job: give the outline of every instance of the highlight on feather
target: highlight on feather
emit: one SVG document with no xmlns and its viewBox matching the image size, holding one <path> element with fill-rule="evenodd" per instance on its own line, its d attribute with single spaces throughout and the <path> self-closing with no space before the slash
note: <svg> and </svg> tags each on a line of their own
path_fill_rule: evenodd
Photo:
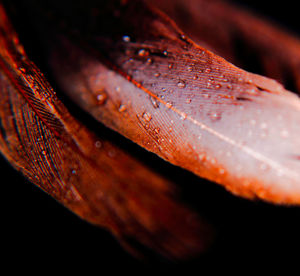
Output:
<svg viewBox="0 0 300 276">
<path fill-rule="evenodd" d="M 0 108 L 0 150 L 10 163 L 34 183 L 79 216 L 92 223 L 108 229 L 130 250 L 134 250 L 129 241 L 134 241 L 150 248 L 165 256 L 178 259 L 196 255 L 204 250 L 209 243 L 211 234 L 209 225 L 200 219 L 200 217 L 177 200 L 173 185 L 139 162 L 133 157 L 102 137 L 98 137 L 73 117 L 56 95 L 40 71 L 28 58 L 1 5 L 0 6 L 0 92 L 1 97 Z M 105 101 L 104 92 L 97 97 L 97 101 Z"/>
<path fill-rule="evenodd" d="M 158 10 L 140 1 L 123 2 L 115 0 L 99 7 L 93 7 L 97 12 L 91 13 L 91 7 L 87 4 L 75 15 L 65 6 L 52 1 L 47 7 L 58 25 L 50 25 L 46 18 L 40 18 L 36 15 L 44 29 L 50 30 L 44 40 L 49 47 L 49 61 L 60 87 L 67 93 L 84 109 L 104 124 L 168 161 L 191 171 L 198 175 L 219 183 L 235 194 L 249 198 L 259 198 L 276 203 L 300 204 L 299 161 L 294 156 L 299 155 L 299 119 L 300 102 L 298 97 L 285 89 L 276 81 L 241 70 L 225 60 L 191 41 L 168 17 Z M 92 100 L 96 97 L 104 98 L 101 91 L 105 91 L 105 100 L 99 104 Z M 98 14 L 95 19 L 90 14 Z M 110 21 L 110 29 L 106 28 Z"/>
</svg>

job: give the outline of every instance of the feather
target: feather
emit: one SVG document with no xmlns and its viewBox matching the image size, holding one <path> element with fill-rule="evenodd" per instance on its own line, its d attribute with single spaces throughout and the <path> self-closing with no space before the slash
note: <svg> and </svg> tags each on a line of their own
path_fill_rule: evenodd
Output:
<svg viewBox="0 0 300 276">
<path fill-rule="evenodd" d="M 52 1 L 49 7 L 57 27 L 47 26 L 55 29 L 53 37 L 47 32 L 46 42 L 49 46 L 49 61 L 60 87 L 67 93 L 83 108 L 104 124 L 175 165 L 185 168 L 200 176 L 221 184 L 235 194 L 249 198 L 259 198 L 275 203 L 300 204 L 299 161 L 299 118 L 300 102 L 298 97 L 273 80 L 240 69 L 190 40 L 172 21 L 161 12 L 138 1 L 111 1 L 107 4 L 92 8 L 87 4 L 76 12 L 70 10 L 68 4 L 62 5 Z M 104 93 L 107 100 L 99 105 L 92 99 Z"/>
<path fill-rule="evenodd" d="M 0 108 L 0 151 L 15 168 L 20 171 L 31 181 L 79 216 L 96 225 L 104 227 L 113 233 L 129 250 L 134 250 L 133 242 L 149 247 L 168 257 L 183 258 L 197 254 L 205 249 L 209 241 L 209 226 L 199 218 L 199 216 L 179 202 L 176 198 L 173 185 L 152 171 L 133 157 L 102 137 L 98 137 L 73 117 L 56 95 L 40 71 L 27 57 L 24 50 L 6 16 L 4 9 L 0 5 L 0 93 L 1 97 Z M 193 223 L 189 218 L 193 217 Z"/>
<path fill-rule="evenodd" d="M 165 11 L 181 28 L 189 34 L 194 41 L 240 67 L 255 73 L 261 74 L 275 79 L 294 92 L 300 95 L 300 80 L 299 76 L 300 70 L 300 41 L 298 36 L 285 29 L 275 22 L 266 20 L 263 16 L 260 16 L 234 5 L 228 1 L 220 0 L 212 0 L 208 1 L 204 0 L 177 0 L 173 1 L 166 0 L 162 1 L 149 1 L 149 3 L 154 4 Z"/>
</svg>

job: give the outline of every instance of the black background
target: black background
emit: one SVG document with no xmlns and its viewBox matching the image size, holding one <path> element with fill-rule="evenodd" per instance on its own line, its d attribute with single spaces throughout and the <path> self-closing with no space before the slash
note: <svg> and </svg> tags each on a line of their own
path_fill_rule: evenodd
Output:
<svg viewBox="0 0 300 276">
<path fill-rule="evenodd" d="M 160 171 L 167 171 L 183 191 L 183 198 L 195 206 L 216 228 L 216 241 L 209 251 L 196 259 L 182 263 L 160 259 L 150 262 L 143 262 L 132 257 L 123 250 L 118 243 L 110 234 L 83 221 L 26 180 L 19 174 L 1 157 L 0 162 L 1 181 L 2 193 L 1 250 L 4 254 L 1 258 L 1 263 L 8 266 L 10 270 L 21 269 L 25 271 L 39 270 L 42 274 L 49 269 L 57 272 L 66 271 L 70 274 L 82 269 L 86 270 L 86 275 L 98 274 L 107 275 L 118 268 L 122 269 L 123 273 L 137 271 L 142 273 L 163 271 L 171 273 L 177 271 L 185 275 L 201 274 L 205 268 L 212 272 L 221 269 L 223 273 L 248 270 L 260 270 L 264 267 L 270 270 L 276 269 L 280 266 L 297 267 L 300 245 L 300 208 L 275 206 L 260 202 L 252 202 L 232 196 L 220 187 L 201 180 L 190 174 L 165 163 L 159 159 L 130 144 L 139 154 L 147 157 L 150 163 L 160 164 Z M 248 7 L 300 35 L 300 27 L 296 1 L 276 1 L 234 1 Z M 120 137 L 116 137 L 121 143 L 128 144 Z M 103 271 L 108 268 L 111 272 Z"/>
</svg>

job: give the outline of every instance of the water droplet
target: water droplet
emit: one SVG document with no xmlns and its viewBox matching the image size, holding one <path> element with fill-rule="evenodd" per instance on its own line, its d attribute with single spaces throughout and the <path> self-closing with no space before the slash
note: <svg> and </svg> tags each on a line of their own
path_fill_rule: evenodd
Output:
<svg viewBox="0 0 300 276">
<path fill-rule="evenodd" d="M 160 132 L 160 128 L 155 128 L 154 130 L 158 135 Z"/>
<path fill-rule="evenodd" d="M 210 113 L 210 117 L 212 121 L 217 121 L 221 119 L 221 114 L 216 112 L 211 114 Z"/>
<path fill-rule="evenodd" d="M 105 91 L 101 90 L 101 92 L 100 90 L 96 97 L 97 101 L 98 104 L 101 105 L 105 103 L 107 99 L 107 93 L 106 95 Z"/>
<path fill-rule="evenodd" d="M 159 76 L 160 78 L 160 73 L 155 73 L 154 76 L 158 78 Z"/>
<path fill-rule="evenodd" d="M 166 105 L 166 107 L 170 109 L 172 107 L 172 103 L 167 102 Z"/>
<path fill-rule="evenodd" d="M 224 82 L 228 82 L 229 80 L 224 76 L 226 75 L 221 75 L 222 81 Z"/>
<path fill-rule="evenodd" d="M 186 86 L 186 85 L 185 81 L 181 80 L 179 80 L 178 84 L 177 82 L 177 87 L 180 88 L 185 88 Z"/>
<path fill-rule="evenodd" d="M 23 67 L 19 67 L 19 69 L 22 73 L 26 73 L 26 69 Z"/>
<path fill-rule="evenodd" d="M 131 40 L 131 39 L 128 35 L 124 35 L 122 38 L 124 42 L 130 42 Z"/>
<path fill-rule="evenodd" d="M 146 112 L 143 113 L 143 118 L 148 122 L 150 122 L 152 118 L 151 114 L 150 114 Z"/>
<path fill-rule="evenodd" d="M 168 54 L 168 52 L 167 51 L 163 51 L 163 55 L 167 56 Z"/>
<path fill-rule="evenodd" d="M 182 113 L 180 118 L 183 120 L 186 120 L 187 118 L 187 114 L 186 113 Z"/>
<path fill-rule="evenodd" d="M 196 80 L 198 79 L 198 75 L 194 75 L 193 79 Z"/>
<path fill-rule="evenodd" d="M 159 108 L 159 102 L 156 101 L 158 100 L 154 99 L 156 98 L 150 97 L 151 104 L 152 104 L 154 108 Z"/>
<path fill-rule="evenodd" d="M 210 68 L 206 68 L 205 71 L 207 73 L 211 73 L 212 70 Z"/>
<path fill-rule="evenodd" d="M 95 143 L 95 147 L 99 149 L 100 147 L 101 149 L 102 145 L 101 141 L 97 140 Z"/>
<path fill-rule="evenodd" d="M 119 106 L 119 112 L 122 112 L 126 111 L 127 107 L 126 109 L 126 105 L 122 104 Z"/>
<path fill-rule="evenodd" d="M 169 65 L 168 63 L 168 68 L 171 69 L 173 68 L 173 64 L 171 62 Z"/>
<path fill-rule="evenodd" d="M 186 40 L 186 35 L 182 34 L 181 37 L 182 40 Z"/>
<path fill-rule="evenodd" d="M 153 63 L 153 59 L 152 58 L 148 58 L 147 61 L 148 64 L 152 64 Z"/>
<path fill-rule="evenodd" d="M 191 99 L 187 99 L 186 102 L 188 104 L 190 104 L 192 100 Z"/>
<path fill-rule="evenodd" d="M 221 85 L 220 84 L 216 84 L 215 87 L 216 89 L 220 89 L 221 87 Z"/>
<path fill-rule="evenodd" d="M 76 170 L 74 168 L 71 172 L 72 174 L 76 174 Z"/>
<path fill-rule="evenodd" d="M 232 89 L 232 85 L 230 84 L 228 84 L 227 87 L 228 89 Z"/>
<path fill-rule="evenodd" d="M 148 51 L 144 49 L 140 49 L 138 53 L 138 55 L 142 57 L 147 56 L 149 56 L 149 51 Z"/>
</svg>

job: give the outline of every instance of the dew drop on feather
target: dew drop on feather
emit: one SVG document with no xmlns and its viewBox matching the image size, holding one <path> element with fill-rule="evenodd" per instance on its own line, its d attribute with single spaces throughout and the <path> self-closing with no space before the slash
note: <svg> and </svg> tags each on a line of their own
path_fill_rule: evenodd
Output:
<svg viewBox="0 0 300 276">
<path fill-rule="evenodd" d="M 186 86 L 186 85 L 185 81 L 181 80 L 177 83 L 177 87 L 182 89 L 183 88 L 187 87 Z"/>
<path fill-rule="evenodd" d="M 100 91 L 96 96 L 97 102 L 99 105 L 103 105 L 105 103 L 107 99 L 107 95 L 104 91 Z"/>
<path fill-rule="evenodd" d="M 166 105 L 166 107 L 170 109 L 172 107 L 172 103 L 167 102 Z"/>
<path fill-rule="evenodd" d="M 126 105 L 122 104 L 120 105 L 118 110 L 120 111 L 118 112 L 122 112 L 126 111 L 127 107 L 126 109 Z"/>
<path fill-rule="evenodd" d="M 148 51 L 144 49 L 140 49 L 138 53 L 138 55 L 142 57 L 147 56 L 149 56 L 149 51 Z"/>
<path fill-rule="evenodd" d="M 100 142 L 99 140 L 95 142 L 95 147 L 98 148 L 98 149 L 102 147 L 102 145 L 101 140 Z"/>
<path fill-rule="evenodd" d="M 150 122 L 152 119 L 151 113 L 150 115 L 148 112 L 144 112 L 143 115 L 143 119 L 144 117 L 145 121 Z"/>
<path fill-rule="evenodd" d="M 128 35 L 124 35 L 122 38 L 124 42 L 130 42 L 131 40 L 131 39 Z"/>
</svg>

